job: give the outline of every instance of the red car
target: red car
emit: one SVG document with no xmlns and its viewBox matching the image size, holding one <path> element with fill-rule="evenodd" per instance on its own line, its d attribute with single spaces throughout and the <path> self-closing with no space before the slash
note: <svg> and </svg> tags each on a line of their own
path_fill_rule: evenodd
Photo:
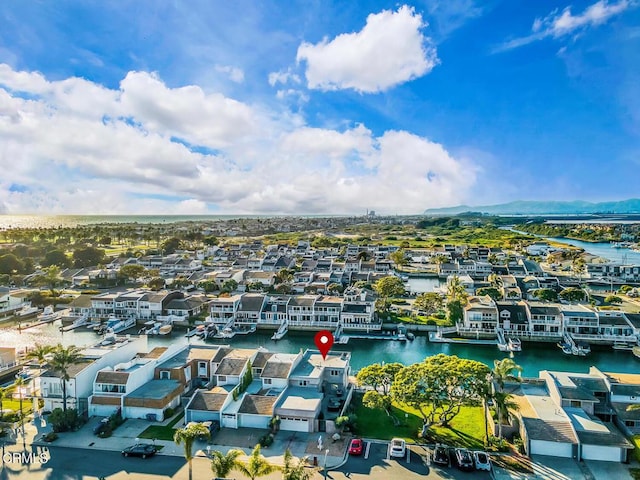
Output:
<svg viewBox="0 0 640 480">
<path fill-rule="evenodd" d="M 352 438 L 349 448 L 349 454 L 352 455 L 361 455 L 363 452 L 363 442 L 361 439 L 355 438 L 353 440 Z"/>
</svg>

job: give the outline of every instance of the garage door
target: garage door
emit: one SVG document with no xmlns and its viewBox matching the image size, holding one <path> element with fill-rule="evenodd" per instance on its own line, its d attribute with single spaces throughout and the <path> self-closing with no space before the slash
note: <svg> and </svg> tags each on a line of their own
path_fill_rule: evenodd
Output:
<svg viewBox="0 0 640 480">
<path fill-rule="evenodd" d="M 301 432 L 309 432 L 309 421 L 306 419 L 282 418 L 281 417 L 280 430 L 294 431 Z"/>
<path fill-rule="evenodd" d="M 262 428 L 260 429 L 268 428 L 270 419 L 272 417 L 263 415 L 243 414 L 239 414 L 239 427 L 256 428 Z"/>
<path fill-rule="evenodd" d="M 530 454 L 544 455 L 569 458 L 572 458 L 572 450 L 573 452 L 572 444 L 568 443 L 560 443 L 538 440 L 531 440 L 530 444 L 531 450 Z"/>
<path fill-rule="evenodd" d="M 582 445 L 582 459 L 593 460 L 620 462 L 622 459 L 621 449 L 616 447 L 611 447 L 595 445 Z"/>
</svg>

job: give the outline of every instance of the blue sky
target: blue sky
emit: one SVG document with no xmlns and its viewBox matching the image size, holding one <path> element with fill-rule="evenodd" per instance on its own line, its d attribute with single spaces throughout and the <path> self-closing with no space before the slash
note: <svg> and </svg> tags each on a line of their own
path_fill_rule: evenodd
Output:
<svg viewBox="0 0 640 480">
<path fill-rule="evenodd" d="M 370 208 L 382 213 L 418 213 L 427 208 L 463 204 L 478 205 L 517 200 L 610 200 L 637 197 L 640 166 L 640 1 L 423 0 L 409 3 L 304 1 L 294 2 L 150 1 L 40 1 L 6 0 L 0 3 L 0 158 L 4 173 L 0 179 L 0 213 L 361 213 Z"/>
</svg>

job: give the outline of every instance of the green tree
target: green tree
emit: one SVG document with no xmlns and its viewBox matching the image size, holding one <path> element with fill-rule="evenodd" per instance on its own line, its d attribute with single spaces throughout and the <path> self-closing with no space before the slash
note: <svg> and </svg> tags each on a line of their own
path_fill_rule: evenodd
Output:
<svg viewBox="0 0 640 480">
<path fill-rule="evenodd" d="M 403 266 L 407 264 L 408 263 L 408 259 L 406 255 L 406 252 L 402 249 L 400 249 L 391 253 L 388 257 L 398 266 Z"/>
<path fill-rule="evenodd" d="M 22 273 L 24 269 L 24 265 L 23 261 L 19 260 L 14 254 L 6 254 L 1 256 L 0 257 L 0 273 L 5 274 L 13 274 Z"/>
<path fill-rule="evenodd" d="M 289 283 L 293 280 L 294 276 L 293 271 L 287 268 L 284 268 L 280 270 L 275 274 L 274 279 L 275 284 L 278 284 Z"/>
<path fill-rule="evenodd" d="M 446 426 L 459 413 L 462 406 L 475 403 L 486 387 L 487 376 L 490 368 L 480 362 L 443 354 L 439 354 L 434 356 L 426 358 L 423 362 L 404 367 L 397 373 L 391 389 L 391 396 L 396 401 L 413 407 L 421 414 L 424 424 L 423 430 L 436 422 Z"/>
<path fill-rule="evenodd" d="M 156 291 L 161 289 L 164 288 L 165 284 L 165 280 L 160 277 L 156 277 L 151 279 L 147 282 L 147 286 L 151 289 Z"/>
<path fill-rule="evenodd" d="M 105 251 L 94 247 L 87 247 L 74 250 L 73 254 L 74 266 L 78 268 L 83 268 L 100 264 L 104 261 L 105 255 Z"/>
<path fill-rule="evenodd" d="M 395 276 L 386 276 L 377 281 L 373 286 L 373 287 L 377 294 L 381 297 L 386 298 L 405 295 L 406 291 L 403 283 L 401 279 Z"/>
<path fill-rule="evenodd" d="M 363 405 L 369 408 L 383 408 L 388 412 L 391 406 L 390 389 L 397 374 L 404 366 L 400 363 L 395 362 L 382 365 L 377 363 L 366 366 L 359 371 L 356 376 L 359 385 L 371 387 L 373 390 L 366 392 L 363 398 Z"/>
<path fill-rule="evenodd" d="M 0 386 L 0 419 L 2 418 L 4 410 L 3 409 L 3 400 L 9 397 L 7 397 L 8 389 L 5 387 Z"/>
<path fill-rule="evenodd" d="M 496 288 L 494 287 L 482 287 L 484 288 L 479 288 L 476 292 L 477 295 L 482 296 L 487 295 L 493 299 L 494 301 L 498 301 L 502 299 L 502 292 Z"/>
<path fill-rule="evenodd" d="M 467 304 L 468 296 L 464 286 L 460 280 L 459 276 L 455 275 L 449 279 L 447 283 L 447 291 L 446 295 L 448 303 L 454 302 L 458 302 L 461 306 L 465 306 Z"/>
<path fill-rule="evenodd" d="M 50 345 L 44 345 L 36 343 L 34 347 L 33 347 L 27 351 L 26 359 L 31 360 L 35 360 L 40 368 L 48 362 L 54 350 L 54 347 Z"/>
<path fill-rule="evenodd" d="M 64 347 L 62 344 L 59 344 L 53 348 L 50 360 L 50 366 L 54 372 L 56 372 L 61 380 L 63 400 L 63 411 L 66 412 L 67 408 L 67 397 L 66 393 L 67 383 L 70 379 L 68 371 L 70 367 L 83 361 L 83 357 L 79 348 L 75 346 Z"/>
<path fill-rule="evenodd" d="M 364 250 L 362 251 L 361 251 L 357 254 L 356 259 L 362 261 L 366 261 L 370 259 L 371 257 L 370 251 Z"/>
<path fill-rule="evenodd" d="M 578 278 L 580 280 L 583 274 L 586 273 L 586 265 L 585 260 L 581 257 L 576 257 L 572 262 L 572 268 L 571 266 L 572 271 Z"/>
<path fill-rule="evenodd" d="M 226 293 L 230 293 L 236 290 L 238 286 L 238 282 L 232 279 L 229 279 L 224 282 L 221 289 L 221 292 Z"/>
<path fill-rule="evenodd" d="M 605 298 L 605 302 L 611 304 L 619 304 L 623 303 L 623 299 L 618 296 L 614 295 L 610 295 L 606 297 Z"/>
<path fill-rule="evenodd" d="M 502 439 L 502 428 L 505 420 L 509 420 L 510 416 L 510 410 L 515 410 L 519 409 L 519 404 L 513 400 L 514 398 L 512 394 L 502 391 L 496 391 L 493 395 L 494 404 L 498 417 L 498 437 Z"/>
<path fill-rule="evenodd" d="M 146 271 L 145 267 L 141 265 L 135 264 L 126 264 L 121 267 L 118 272 L 118 276 L 126 281 L 135 281 L 145 275 Z"/>
<path fill-rule="evenodd" d="M 211 461 L 211 469 L 215 477 L 223 478 L 228 477 L 231 472 L 236 468 L 238 462 L 238 458 L 245 453 L 240 450 L 233 449 L 224 454 L 219 451 L 213 451 Z"/>
<path fill-rule="evenodd" d="M 284 464 L 282 468 L 282 480 L 310 480 L 314 474 L 314 470 L 306 468 L 307 456 L 296 461 L 295 460 L 291 452 L 287 447 L 284 454 Z"/>
<path fill-rule="evenodd" d="M 55 289 L 61 282 L 60 274 L 61 274 L 60 268 L 56 265 L 51 265 L 44 270 L 44 274 L 36 277 L 35 282 L 37 285 L 44 286 L 48 287 L 52 297 L 58 296 Z"/>
<path fill-rule="evenodd" d="M 209 438 L 210 434 L 209 430 L 203 423 L 193 423 L 193 422 L 182 428 L 176 430 L 174 434 L 174 442 L 178 445 L 183 445 L 184 451 L 184 456 L 188 464 L 188 474 L 189 480 L 192 480 L 192 469 L 193 449 L 193 445 L 196 440 L 201 437 Z"/>
<path fill-rule="evenodd" d="M 176 237 L 171 237 L 163 242 L 161 247 L 164 254 L 166 255 L 175 253 L 176 250 L 180 249 L 181 245 L 181 240 Z"/>
<path fill-rule="evenodd" d="M 520 375 L 523 369 L 511 358 L 506 358 L 499 360 L 494 360 L 494 366 L 490 373 L 490 379 L 498 385 L 498 391 L 503 391 L 506 382 L 520 382 L 521 380 Z"/>
<path fill-rule="evenodd" d="M 570 302 L 578 302 L 586 300 L 586 295 L 585 291 L 579 288 L 574 287 L 570 287 L 565 289 L 560 292 L 559 297 L 564 300 Z"/>
<path fill-rule="evenodd" d="M 502 275 L 494 274 L 490 274 L 487 278 L 491 286 L 495 288 L 499 289 L 503 287 L 503 280 L 501 276 Z"/>
<path fill-rule="evenodd" d="M 258 443 L 253 450 L 251 455 L 246 463 L 239 463 L 237 468 L 240 472 L 251 480 L 255 480 L 257 478 L 268 475 L 276 471 L 277 467 L 269 463 L 261 453 L 260 446 Z"/>
<path fill-rule="evenodd" d="M 46 253 L 44 258 L 42 262 L 42 266 L 47 266 L 56 265 L 62 268 L 68 268 L 71 264 L 71 260 L 66 254 L 63 250 L 55 249 L 57 250 L 52 250 Z"/>
<path fill-rule="evenodd" d="M 421 294 L 417 296 L 414 302 L 414 307 L 422 311 L 426 312 L 427 315 L 431 315 L 440 311 L 443 307 L 444 303 L 444 299 L 442 295 L 438 293 L 432 292 L 421 293 Z"/>
<path fill-rule="evenodd" d="M 534 291 L 533 295 L 537 298 L 542 301 L 550 302 L 554 302 L 558 300 L 558 295 L 556 291 L 552 289 L 546 288 L 542 288 Z"/>
</svg>

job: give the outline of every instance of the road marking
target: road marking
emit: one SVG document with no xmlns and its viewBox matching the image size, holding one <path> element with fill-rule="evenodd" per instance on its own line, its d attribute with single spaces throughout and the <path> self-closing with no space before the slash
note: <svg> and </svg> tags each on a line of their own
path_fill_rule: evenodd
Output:
<svg viewBox="0 0 640 480">
<path fill-rule="evenodd" d="M 406 459 L 407 463 L 410 463 L 411 459 L 410 461 L 410 456 L 411 450 L 407 448 L 407 452 Z"/>
<path fill-rule="evenodd" d="M 371 442 L 366 442 L 366 445 L 364 458 L 365 460 L 368 459 L 369 454 L 370 450 Z"/>
</svg>

